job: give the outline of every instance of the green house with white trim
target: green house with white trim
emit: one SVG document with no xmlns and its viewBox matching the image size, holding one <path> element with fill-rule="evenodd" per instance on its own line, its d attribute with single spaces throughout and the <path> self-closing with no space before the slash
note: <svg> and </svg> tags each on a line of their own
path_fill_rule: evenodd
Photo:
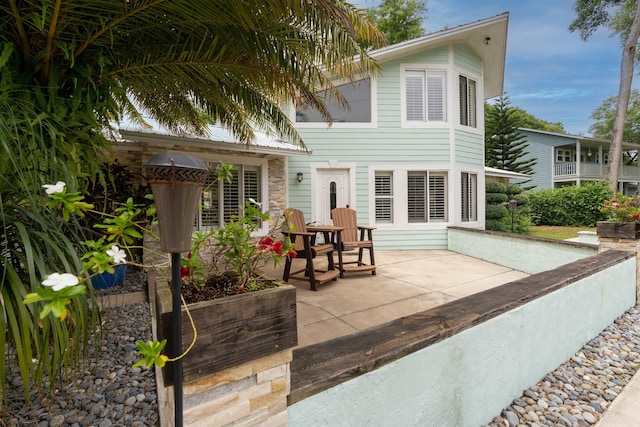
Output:
<svg viewBox="0 0 640 427">
<path fill-rule="evenodd" d="M 508 15 L 504 14 L 433 33 L 370 52 L 382 67 L 379 75 L 371 79 L 359 79 L 355 75 L 355 82 L 336 82 L 350 106 L 349 111 L 328 103 L 334 121 L 330 127 L 316 111 L 291 108 L 291 117 L 311 154 L 307 157 L 289 157 L 287 164 L 288 205 L 302 210 L 308 223 L 331 224 L 330 211 L 336 207 L 350 207 L 358 211 L 358 223 L 375 226 L 376 249 L 439 249 L 447 247 L 447 225 L 484 228 L 484 194 L 485 178 L 484 155 L 484 100 L 500 95 L 503 91 Z"/>
</svg>

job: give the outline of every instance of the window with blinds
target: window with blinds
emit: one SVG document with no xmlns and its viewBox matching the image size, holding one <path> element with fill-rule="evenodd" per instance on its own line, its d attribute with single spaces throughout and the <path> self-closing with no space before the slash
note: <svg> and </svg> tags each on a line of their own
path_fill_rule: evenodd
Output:
<svg viewBox="0 0 640 427">
<path fill-rule="evenodd" d="M 460 113 L 460 124 L 471 127 L 477 127 L 476 106 L 476 83 L 475 81 L 464 76 L 460 75 L 459 78 Z"/>
<path fill-rule="evenodd" d="M 210 173 L 201 196 L 201 208 L 196 219 L 196 228 L 200 229 L 212 227 L 219 227 L 231 220 L 233 216 L 239 215 L 246 201 L 252 199 L 261 203 L 260 167 L 240 165 L 234 165 L 231 182 L 217 182 L 217 163 L 208 164 Z"/>
<path fill-rule="evenodd" d="M 445 95 L 446 91 L 445 85 L 446 73 L 443 71 L 415 70 L 409 70 L 405 72 L 405 117 L 406 121 L 423 122 L 445 121 L 446 101 Z"/>
<path fill-rule="evenodd" d="M 393 189 L 392 172 L 376 172 L 375 177 L 375 218 L 377 223 L 393 223 Z"/>
<path fill-rule="evenodd" d="M 407 203 L 408 223 L 429 222 L 446 221 L 446 175 L 443 173 L 423 171 L 419 172 L 409 172 L 407 179 Z"/>
<path fill-rule="evenodd" d="M 461 172 L 461 208 L 462 206 L 461 218 L 462 222 L 477 221 L 477 174 L 473 174 L 465 172 Z"/>
<path fill-rule="evenodd" d="M 446 196 L 446 173 L 435 173 L 433 172 L 429 174 L 429 222 L 443 222 L 447 221 L 447 211 L 446 207 L 447 203 Z"/>
</svg>

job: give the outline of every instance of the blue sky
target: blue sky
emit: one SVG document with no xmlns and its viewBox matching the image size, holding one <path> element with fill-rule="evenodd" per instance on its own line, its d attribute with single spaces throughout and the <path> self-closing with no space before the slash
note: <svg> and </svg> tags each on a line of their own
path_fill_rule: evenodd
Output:
<svg viewBox="0 0 640 427">
<path fill-rule="evenodd" d="M 618 93 L 621 50 L 619 39 L 611 36 L 606 28 L 592 35 L 585 43 L 577 32 L 571 33 L 567 29 L 575 17 L 574 0 L 427 0 L 427 17 L 425 24 L 427 32 L 437 31 L 447 26 L 451 27 L 509 12 L 509 21 L 504 88 L 512 104 L 541 119 L 553 122 L 562 122 L 567 133 L 589 135 L 590 117 L 593 110 L 600 106 L 603 100 Z M 379 0 L 358 0 L 352 2 L 360 7 L 374 7 Z M 634 88 L 638 87 L 639 78 L 634 77 Z"/>
</svg>

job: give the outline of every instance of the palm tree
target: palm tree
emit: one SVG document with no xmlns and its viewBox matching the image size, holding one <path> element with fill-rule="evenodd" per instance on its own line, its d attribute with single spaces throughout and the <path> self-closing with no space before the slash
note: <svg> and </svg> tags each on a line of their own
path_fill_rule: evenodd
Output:
<svg viewBox="0 0 640 427">
<path fill-rule="evenodd" d="M 252 126 L 272 130 L 302 145 L 301 141 L 282 108 L 289 102 L 304 102 L 326 113 L 323 103 L 316 95 L 318 88 L 329 89 L 332 96 L 340 98 L 340 94 L 331 84 L 331 79 L 349 77 L 356 73 L 372 74 L 377 68 L 362 45 L 380 45 L 384 37 L 367 18 L 365 12 L 341 0 L 120 0 L 58 0 L 47 2 L 32 0 L 1 0 L 0 5 L 0 37 L 9 59 L 4 67 L 19 77 L 21 84 L 49 99 L 56 97 L 86 104 L 98 127 L 106 127 L 111 120 L 122 118 L 123 113 L 140 118 L 136 104 L 171 130 L 184 129 L 203 132 L 206 119 L 228 126 L 243 142 L 250 142 L 253 136 Z"/>
<path fill-rule="evenodd" d="M 33 310 L 21 304 L 25 294 L 37 288 L 45 274 L 67 269 L 81 268 L 78 245 L 86 231 L 78 224 L 61 225 L 42 210 L 41 185 L 63 180 L 75 191 L 82 188 L 81 177 L 96 173 L 110 141 L 105 136 L 113 122 L 128 117 L 141 121 L 142 111 L 173 131 L 204 132 L 206 123 L 216 122 L 229 128 L 242 142 L 251 143 L 254 128 L 269 131 L 304 145 L 283 109 L 290 103 L 305 103 L 329 116 L 317 91 L 327 89 L 334 99 L 341 99 L 332 79 L 374 74 L 378 68 L 362 46 L 377 46 L 384 38 L 363 12 L 341 0 L 0 0 L 0 221 L 4 230 L 0 242 L 0 295 L 4 312 L 0 314 L 0 345 L 16 355 L 28 399 L 30 378 L 38 385 L 45 374 L 52 379 L 72 366 L 86 351 L 86 341 L 92 329 L 86 303 L 74 306 L 74 321 L 55 325 L 49 318 L 39 319 Z M 6 396 L 5 359 L 0 357 L 0 395 Z"/>
</svg>

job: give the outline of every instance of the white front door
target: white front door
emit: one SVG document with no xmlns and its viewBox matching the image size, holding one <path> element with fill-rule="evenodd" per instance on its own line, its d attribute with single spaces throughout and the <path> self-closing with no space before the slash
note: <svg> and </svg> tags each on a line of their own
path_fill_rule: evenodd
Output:
<svg viewBox="0 0 640 427">
<path fill-rule="evenodd" d="M 318 169 L 318 183 L 316 195 L 317 199 L 315 217 L 319 224 L 324 225 L 331 225 L 331 210 L 338 207 L 349 207 L 350 200 L 349 173 L 349 169 Z"/>
</svg>

